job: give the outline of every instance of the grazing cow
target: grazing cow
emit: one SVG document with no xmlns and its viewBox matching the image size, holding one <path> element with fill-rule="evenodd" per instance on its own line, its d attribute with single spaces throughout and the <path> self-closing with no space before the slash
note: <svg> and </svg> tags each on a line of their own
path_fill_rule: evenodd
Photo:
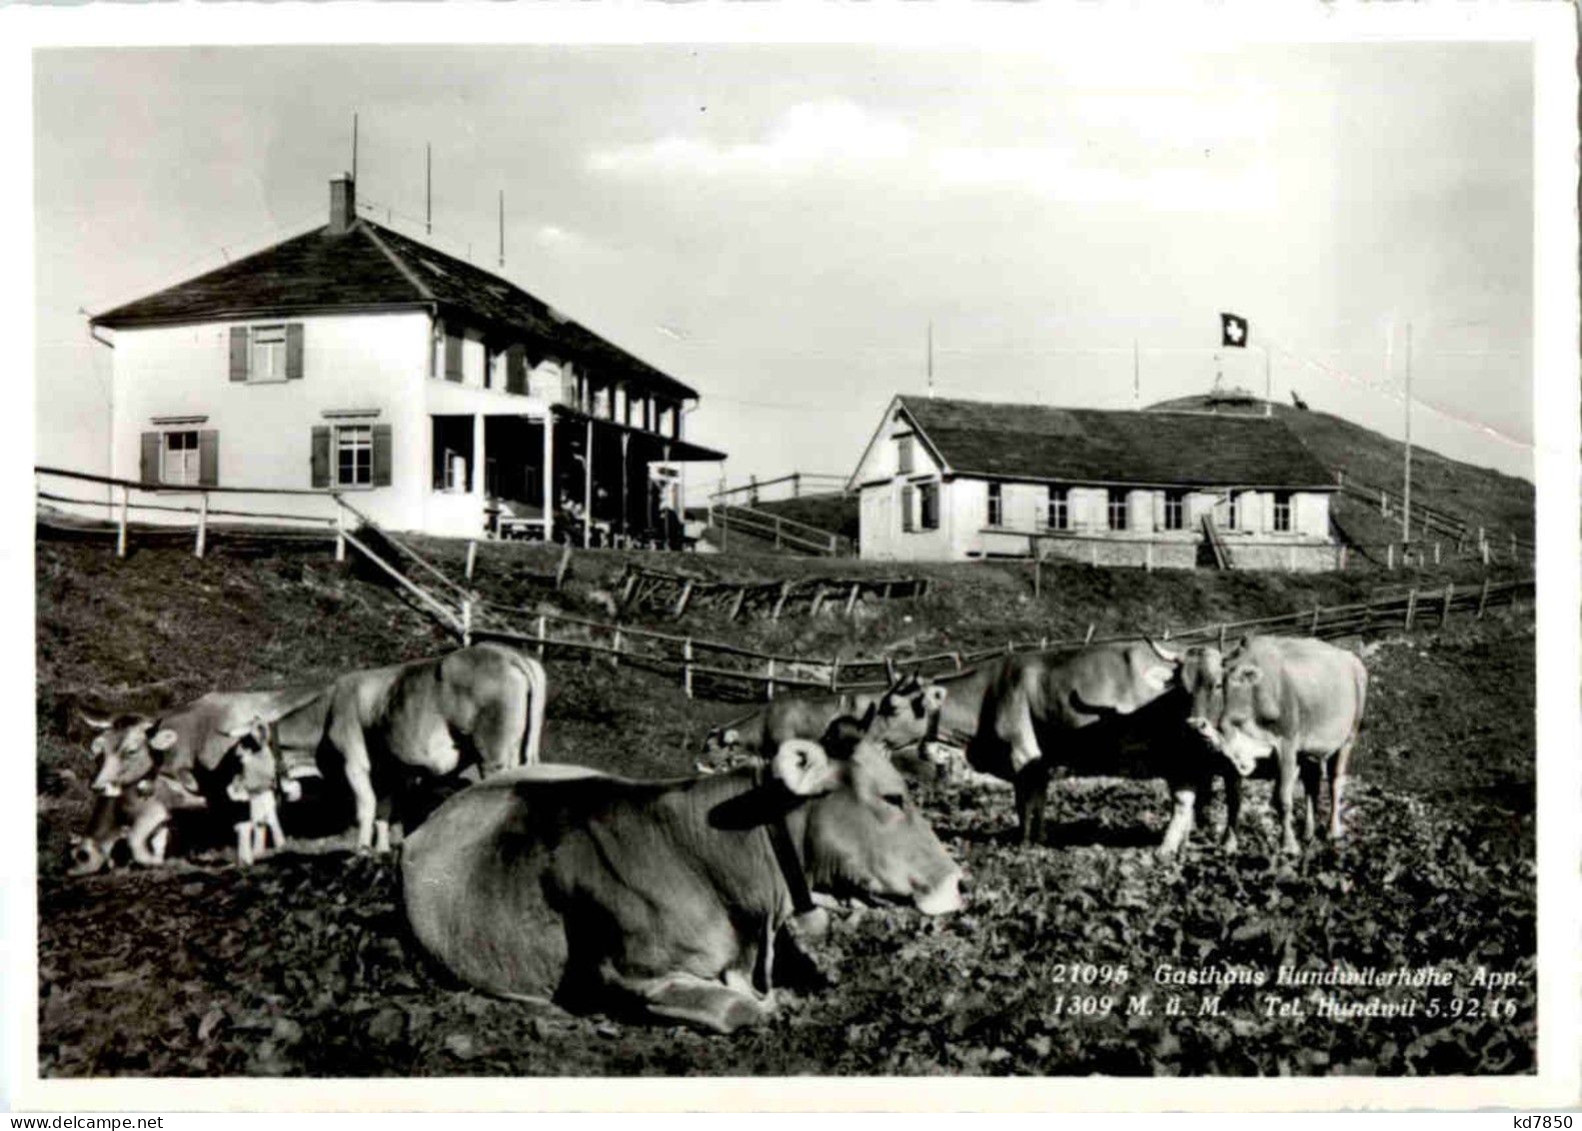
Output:
<svg viewBox="0 0 1582 1131">
<path fill-rule="evenodd" d="M 273 833 L 277 846 L 284 842 L 275 809 L 276 761 L 269 743 L 269 727 L 259 718 L 223 737 L 232 743 L 215 767 L 203 772 L 207 795 L 200 790 L 194 767 L 168 768 L 164 759 L 179 744 L 170 742 L 171 730 L 122 725 L 120 737 L 147 736 L 147 742 L 103 748 L 103 762 L 95 779 L 97 798 L 86 834 L 72 839 L 73 875 L 93 872 L 110 862 L 115 842 L 126 839 L 134 862 L 151 867 L 164 863 L 170 822 L 176 812 L 210 808 L 213 801 L 228 809 L 227 801 L 247 805 L 248 819 L 236 821 L 238 859 L 250 865 L 261 850 L 261 826 Z M 131 777 L 146 765 L 142 777 Z"/>
<path fill-rule="evenodd" d="M 779 699 L 758 710 L 715 728 L 705 738 L 704 753 L 717 756 L 728 751 L 744 751 L 766 756 L 791 738 L 819 739 L 834 719 L 847 714 L 859 718 L 869 738 L 892 752 L 920 742 L 934 727 L 934 720 L 948 698 L 942 686 L 908 674 L 881 692 L 802 696 Z"/>
<path fill-rule="evenodd" d="M 961 909 L 960 871 L 907 797 L 903 779 L 876 744 L 863 742 L 849 757 L 832 757 L 814 741 L 784 742 L 766 766 L 673 781 L 635 782 L 573 767 L 535 766 L 497 775 L 450 798 L 406 841 L 401 858 L 405 909 L 416 938 L 439 962 L 467 983 L 496 994 L 558 1001 L 572 1008 L 636 1009 L 639 1014 L 726 1032 L 764 1020 L 772 1011 L 776 946 L 794 949 L 792 923 L 816 916 L 811 893 L 909 904 L 931 916 Z"/>
<path fill-rule="evenodd" d="M 1216 682 L 1217 696 L 1197 696 L 1191 722 L 1244 776 L 1254 771 L 1260 758 L 1276 757 L 1275 808 L 1280 821 L 1282 851 L 1299 853 L 1292 812 L 1299 775 L 1306 791 L 1304 838 L 1313 838 L 1322 775 L 1327 767 L 1330 782 L 1329 837 L 1336 840 L 1342 835 L 1341 806 L 1345 780 L 1365 709 L 1368 677 L 1362 661 L 1353 653 L 1316 639 L 1253 636 L 1222 660 L 1223 674 Z"/>
<path fill-rule="evenodd" d="M 1164 776 L 1176 805 L 1159 850 L 1166 857 L 1176 854 L 1208 798 L 1218 762 L 1185 724 L 1187 708 L 1180 681 L 1185 656 L 1149 641 L 1099 644 L 1073 652 L 1027 654 L 1000 659 L 986 675 L 977 727 L 967 746 L 967 759 L 974 769 L 1013 782 L 1021 842 L 1041 839 L 1046 789 L 1057 768 L 1078 775 Z"/>
<path fill-rule="evenodd" d="M 356 848 L 389 851 L 389 806 L 395 786 L 415 773 L 447 777 L 476 762 L 485 776 L 521 764 L 538 762 L 543 727 L 546 679 L 540 663 L 509 648 L 485 642 L 439 657 L 348 673 L 335 680 L 322 700 L 308 703 L 297 714 L 284 716 L 277 725 L 281 746 L 290 749 L 310 740 L 319 748 L 321 764 L 327 761 L 345 776 L 356 809 Z"/>
</svg>

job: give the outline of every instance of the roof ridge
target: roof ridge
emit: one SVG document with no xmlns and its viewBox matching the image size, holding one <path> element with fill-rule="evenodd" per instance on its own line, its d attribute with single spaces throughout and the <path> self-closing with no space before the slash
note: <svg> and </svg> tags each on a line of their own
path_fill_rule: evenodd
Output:
<svg viewBox="0 0 1582 1131">
<path fill-rule="evenodd" d="M 355 230 L 361 230 L 375 246 L 416 290 L 423 299 L 430 302 L 436 301 L 434 294 L 403 259 L 385 243 L 375 230 L 375 225 L 358 218 Z"/>
</svg>

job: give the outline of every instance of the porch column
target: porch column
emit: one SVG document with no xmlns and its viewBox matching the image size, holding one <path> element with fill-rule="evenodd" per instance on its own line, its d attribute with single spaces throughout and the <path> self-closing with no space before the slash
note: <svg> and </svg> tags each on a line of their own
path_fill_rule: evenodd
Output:
<svg viewBox="0 0 1582 1131">
<path fill-rule="evenodd" d="M 542 492 L 544 519 L 545 543 L 553 542 L 554 508 L 554 470 L 553 447 L 554 415 L 552 411 L 546 408 L 543 423 Z"/>
<path fill-rule="evenodd" d="M 623 537 L 629 537 L 630 533 L 629 525 L 629 489 L 630 473 L 629 456 L 630 434 L 624 431 L 621 435 L 621 522 L 620 527 Z"/>
<path fill-rule="evenodd" d="M 468 486 L 469 493 L 474 493 L 484 497 L 487 493 L 485 439 L 485 428 L 486 416 L 480 412 L 473 415 L 473 457 Z"/>
<path fill-rule="evenodd" d="M 583 547 L 588 549 L 591 544 L 591 530 L 593 519 L 593 420 L 590 415 L 586 424 L 586 437 L 584 453 L 584 510 Z"/>
</svg>

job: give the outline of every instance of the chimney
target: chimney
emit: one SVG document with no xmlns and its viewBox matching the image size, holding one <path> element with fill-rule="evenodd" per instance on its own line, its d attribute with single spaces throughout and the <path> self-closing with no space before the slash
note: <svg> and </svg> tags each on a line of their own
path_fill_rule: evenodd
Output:
<svg viewBox="0 0 1582 1131">
<path fill-rule="evenodd" d="M 330 182 L 330 217 L 328 230 L 332 234 L 342 234 L 350 230 L 356 220 L 355 188 L 353 178 L 349 173 Z"/>
</svg>

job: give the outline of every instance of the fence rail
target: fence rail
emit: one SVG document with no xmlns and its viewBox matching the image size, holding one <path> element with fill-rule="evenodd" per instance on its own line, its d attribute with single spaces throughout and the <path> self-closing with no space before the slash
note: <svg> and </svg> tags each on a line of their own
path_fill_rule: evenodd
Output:
<svg viewBox="0 0 1582 1131">
<path fill-rule="evenodd" d="M 884 600 L 922 597 L 929 591 L 928 579 L 909 577 L 871 578 L 823 578 L 798 582 L 786 580 L 755 582 L 731 582 L 629 564 L 615 582 L 621 608 L 646 608 L 666 612 L 678 620 L 690 609 L 709 607 L 727 611 L 728 619 L 735 621 L 743 612 L 758 611 L 777 621 L 784 612 L 798 609 L 814 617 L 826 606 L 843 606 L 845 616 L 853 616 L 858 600 L 868 597 Z"/>
<path fill-rule="evenodd" d="M 725 487 L 711 493 L 708 497 L 710 503 L 720 502 L 734 496 L 746 494 L 750 500 L 749 505 L 756 504 L 760 492 L 776 487 L 789 484 L 792 498 L 800 497 L 805 486 L 813 489 L 813 493 L 844 493 L 849 476 L 827 473 L 792 472 L 786 475 L 761 481 L 753 477 L 748 483 L 732 487 Z"/>
<path fill-rule="evenodd" d="M 852 548 L 850 539 L 840 534 L 775 514 L 736 504 L 716 504 L 710 503 L 708 524 L 719 528 L 727 539 L 731 530 L 737 530 L 765 540 L 772 540 L 777 547 L 786 547 L 821 556 L 835 556 L 850 555 Z"/>
</svg>

